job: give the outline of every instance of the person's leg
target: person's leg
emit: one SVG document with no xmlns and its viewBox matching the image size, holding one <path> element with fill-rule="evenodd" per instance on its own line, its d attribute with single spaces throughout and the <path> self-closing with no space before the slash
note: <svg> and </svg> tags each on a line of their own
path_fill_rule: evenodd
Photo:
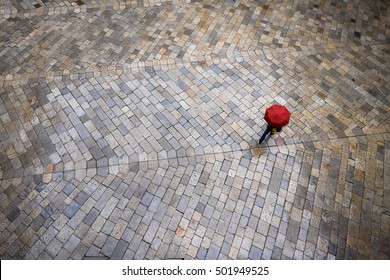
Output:
<svg viewBox="0 0 390 280">
<path fill-rule="evenodd" d="M 259 142 L 260 145 L 264 140 L 268 133 L 270 133 L 272 129 L 268 124 L 267 127 L 260 139 Z"/>
</svg>

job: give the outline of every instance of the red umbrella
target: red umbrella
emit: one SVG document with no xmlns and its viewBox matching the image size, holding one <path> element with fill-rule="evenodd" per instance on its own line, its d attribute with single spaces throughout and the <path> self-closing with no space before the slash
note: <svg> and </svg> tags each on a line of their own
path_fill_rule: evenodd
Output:
<svg viewBox="0 0 390 280">
<path fill-rule="evenodd" d="M 288 124 L 290 119 L 290 113 L 286 107 L 281 105 L 276 104 L 266 109 L 264 120 L 265 119 L 270 127 L 279 129 Z"/>
</svg>

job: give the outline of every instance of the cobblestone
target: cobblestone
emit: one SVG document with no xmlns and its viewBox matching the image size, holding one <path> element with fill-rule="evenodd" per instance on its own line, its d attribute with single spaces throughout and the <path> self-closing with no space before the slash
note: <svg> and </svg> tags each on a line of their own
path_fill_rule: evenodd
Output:
<svg viewBox="0 0 390 280">
<path fill-rule="evenodd" d="M 0 10 L 0 132 L 0 259 L 376 259 L 389 259 L 390 147 L 389 103 L 389 4 L 385 1 L 324 1 L 320 5 L 306 0 L 292 1 L 164 1 L 132 0 L 76 1 L 64 0 L 30 1 L 3 1 Z M 276 103 L 287 106 L 292 113 L 290 122 L 280 133 L 270 136 L 262 145 L 258 145 L 259 136 L 266 124 L 262 117 L 266 107 Z"/>
</svg>

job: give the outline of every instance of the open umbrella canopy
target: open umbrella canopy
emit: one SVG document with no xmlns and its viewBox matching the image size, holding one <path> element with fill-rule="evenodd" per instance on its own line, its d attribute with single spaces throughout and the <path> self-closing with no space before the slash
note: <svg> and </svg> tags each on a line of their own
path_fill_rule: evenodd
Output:
<svg viewBox="0 0 390 280">
<path fill-rule="evenodd" d="M 281 128 L 289 123 L 290 117 L 290 113 L 286 107 L 281 105 L 276 104 L 266 109 L 265 115 L 265 119 L 270 127 L 277 128 Z"/>
</svg>

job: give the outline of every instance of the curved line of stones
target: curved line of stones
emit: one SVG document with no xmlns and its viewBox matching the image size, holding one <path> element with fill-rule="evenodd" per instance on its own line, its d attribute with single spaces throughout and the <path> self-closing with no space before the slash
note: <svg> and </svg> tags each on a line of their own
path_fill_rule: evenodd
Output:
<svg viewBox="0 0 390 280">
<path fill-rule="evenodd" d="M 323 143 L 333 143 L 336 141 L 341 141 L 345 144 L 348 144 L 352 139 L 356 139 L 358 141 L 366 140 L 372 137 L 376 139 L 381 138 L 385 141 L 390 140 L 390 132 L 358 136 L 352 136 L 341 138 L 322 140 L 306 141 L 301 143 L 276 145 L 268 145 L 264 147 L 251 147 L 233 151 L 225 151 L 217 149 L 206 151 L 202 154 L 179 156 L 160 156 L 152 159 L 147 157 L 136 160 L 132 160 L 130 156 L 114 157 L 109 159 L 106 165 L 103 163 L 96 167 L 92 168 L 87 166 L 87 164 L 80 164 L 77 162 L 71 161 L 64 165 L 60 163 L 58 164 L 53 164 L 50 171 L 45 171 L 44 165 L 39 166 L 36 168 L 34 173 L 23 174 L 22 176 L 14 177 L 11 180 L 27 176 L 38 175 L 46 175 L 43 179 L 43 183 L 49 183 L 52 179 L 52 174 L 57 173 L 75 171 L 79 171 L 96 170 L 91 174 L 94 175 L 99 174 L 102 169 L 108 168 L 108 173 L 117 176 L 122 176 L 127 172 L 131 171 L 132 167 L 139 164 L 144 163 L 155 165 L 162 161 L 176 160 L 186 158 L 196 158 L 197 162 L 201 159 L 205 159 L 212 157 L 219 156 L 223 158 L 234 158 L 242 156 L 246 152 L 251 154 L 252 157 L 267 157 L 271 154 L 277 156 L 278 154 L 293 155 L 299 150 L 305 149 L 305 146 L 329 146 Z M 0 180 L 3 173 L 0 167 Z"/>
<path fill-rule="evenodd" d="M 0 76 L 0 85 L 14 85 L 19 83 L 24 84 L 31 78 L 45 78 L 48 82 L 59 76 L 69 73 L 77 78 L 77 74 L 88 73 L 96 73 L 113 76 L 120 74 L 131 73 L 135 71 L 143 71 L 150 66 L 154 71 L 161 70 L 167 70 L 175 68 L 179 68 L 185 66 L 191 66 L 191 63 L 199 63 L 200 60 L 188 62 L 181 60 L 169 60 L 166 64 L 159 61 L 152 61 L 144 63 L 134 63 L 130 65 L 112 65 L 105 67 L 90 69 L 81 69 L 76 72 L 64 70 L 62 73 L 54 72 L 41 72 L 36 74 Z M 210 65 L 214 63 L 230 63 L 239 62 L 245 59 L 253 59 L 256 57 L 261 56 L 269 60 L 279 58 L 279 55 L 271 50 L 268 50 L 256 53 L 242 52 L 240 56 L 236 56 L 232 58 L 209 58 L 204 61 L 206 65 Z M 252 148 L 253 143 L 241 143 L 239 146 L 235 147 L 225 145 L 223 146 L 218 145 L 213 147 L 207 147 L 192 154 L 188 154 L 185 156 L 191 156 L 202 154 L 229 152 L 233 152 Z M 286 144 L 294 144 L 305 143 L 318 140 L 315 135 L 312 137 L 305 137 L 303 138 L 298 136 L 291 139 L 286 138 Z M 164 155 L 163 153 L 159 153 L 157 157 L 158 160 L 166 159 L 170 157 L 170 155 Z M 138 155 L 137 161 L 141 162 L 146 155 Z M 332 140 L 337 139 L 340 137 L 334 136 L 324 140 Z M 389 132 L 390 130 L 389 126 L 384 126 L 384 130 Z M 371 133 L 366 132 L 363 135 L 375 135 L 375 132 Z M 119 157 L 115 157 L 112 161 L 120 161 Z M 69 165 L 72 166 L 77 165 L 77 163 L 70 162 Z M 310 48 L 307 50 L 314 52 L 314 48 Z M 362 135 L 349 135 L 350 137 Z M 177 154 L 173 157 L 180 157 Z M 272 146 L 272 144 L 267 144 L 268 146 Z M 301 53 L 305 51 L 306 50 L 302 50 Z M 381 133 L 385 133 L 383 130 Z M 279 146 L 284 144 L 278 144 Z"/>
<path fill-rule="evenodd" d="M 241 158 L 245 152 L 251 152 L 253 157 L 257 157 L 257 162 L 265 161 L 260 158 L 267 159 L 270 154 L 276 157 L 283 156 L 290 156 L 295 157 L 298 152 L 307 150 L 306 144 L 301 144 L 297 145 L 287 145 L 280 147 L 259 148 L 234 152 L 220 152 L 219 156 L 215 153 L 177 158 L 149 159 L 128 164 L 108 165 L 108 173 L 104 174 L 99 174 L 99 168 L 85 168 L 79 167 L 69 170 L 65 169 L 61 170 L 56 170 L 48 177 L 43 176 L 43 186 L 41 190 L 39 185 L 32 188 L 31 192 L 21 194 L 21 199 L 20 210 L 23 210 L 27 202 L 39 195 L 44 199 L 53 189 L 58 188 L 59 184 L 63 185 L 69 183 L 77 184 L 83 182 L 86 184 L 97 175 L 106 178 L 110 177 L 111 181 L 117 177 L 121 180 L 124 180 L 129 172 L 136 174 L 140 171 L 145 172 L 149 169 L 156 170 L 160 168 L 165 169 L 170 167 L 169 160 L 175 160 L 178 162 L 184 158 L 194 158 L 193 164 L 200 164 L 204 165 L 205 162 L 214 161 L 218 158 L 231 160 Z M 348 147 L 352 142 L 355 143 L 374 141 L 390 141 L 390 133 L 375 135 L 374 139 L 368 139 L 364 136 L 360 137 L 349 137 L 342 139 L 319 141 L 313 141 L 310 145 L 309 150 L 321 149 L 331 146 L 337 149 L 343 146 Z M 23 181 L 24 176 L 7 180 L 9 184 L 12 181 Z M 0 230 L 4 230 L 7 223 L 0 223 Z M 131 170 L 131 164 L 139 165 L 136 170 Z M 127 169 L 126 172 L 121 174 L 120 169 L 123 168 Z M 199 176 L 194 176 L 196 180 L 191 183 L 195 184 Z M 236 174 L 228 174 L 234 177 Z M 1 212 L 0 217 L 5 216 Z M 165 160 L 165 163 L 159 164 Z M 66 206 L 66 203 L 61 206 Z"/>
<path fill-rule="evenodd" d="M 140 3 L 132 1 L 98 4 L 100 3 L 86 4 L 81 6 L 69 7 L 66 6 L 46 8 L 42 7 L 33 11 L 22 13 L 8 13 L 0 14 L 0 19 L 15 18 L 23 19 L 34 16 L 51 15 L 55 15 L 71 13 L 77 13 L 75 14 L 91 12 L 95 10 L 102 12 L 112 10 L 121 11 L 128 8 L 139 9 L 143 8 L 158 7 L 162 5 L 176 5 L 182 6 L 191 3 L 188 1 L 173 0 L 171 1 L 158 0 L 152 3 L 145 3 L 144 1 Z M 383 42 L 368 41 L 356 42 L 348 40 L 346 41 L 342 41 L 335 39 L 331 39 L 326 42 L 326 48 L 337 48 L 332 45 L 337 44 L 349 46 L 372 46 L 378 44 L 382 44 Z M 285 52 L 285 50 L 294 51 L 301 49 L 310 49 L 317 50 L 316 53 L 318 53 L 318 49 L 323 49 L 322 44 L 314 46 L 308 43 L 308 44 L 299 45 L 287 48 L 283 47 L 273 46 L 274 49 L 281 49 L 281 52 Z M 236 50 L 226 50 L 226 55 L 235 55 Z M 254 3 L 246 3 L 247 1 L 243 5 L 252 5 Z M 195 60 L 197 56 L 201 56 L 201 54 L 196 54 L 194 57 Z M 214 5 L 224 5 L 224 3 L 220 4 L 212 3 Z M 242 5 L 237 3 L 230 3 L 234 5 Z M 191 58 L 188 60 L 192 61 L 194 59 Z M 134 62 L 138 64 L 138 61 Z"/>
<path fill-rule="evenodd" d="M 120 65 L 116 63 L 101 66 L 81 68 L 65 69 L 54 71 L 44 71 L 21 74 L 14 74 L 0 73 L 0 86 L 4 86 L 4 83 L 20 82 L 22 80 L 26 81 L 31 78 L 43 78 L 52 79 L 57 76 L 82 74 L 89 73 L 98 73 L 112 76 L 120 74 L 124 74 L 135 71 L 145 71 L 146 68 L 151 67 L 155 70 L 167 70 L 191 65 L 201 63 L 208 65 L 219 63 L 230 63 L 241 62 L 246 59 L 266 59 L 270 61 L 279 59 L 283 55 L 287 54 L 292 56 L 303 55 L 319 55 L 336 51 L 343 47 L 355 52 L 366 50 L 367 46 L 364 45 L 358 46 L 348 43 L 344 43 L 334 44 L 332 43 L 319 48 L 315 46 L 300 46 L 300 51 L 295 47 L 282 48 L 266 46 L 261 49 L 245 51 L 246 50 L 238 50 L 231 52 L 226 52 L 225 54 L 205 55 L 199 55 L 181 59 L 177 58 L 159 59 L 151 59 L 143 60 L 137 59 L 130 63 Z M 370 44 L 369 48 L 384 47 L 389 45 L 385 43 L 379 42 L 375 44 Z"/>
</svg>

